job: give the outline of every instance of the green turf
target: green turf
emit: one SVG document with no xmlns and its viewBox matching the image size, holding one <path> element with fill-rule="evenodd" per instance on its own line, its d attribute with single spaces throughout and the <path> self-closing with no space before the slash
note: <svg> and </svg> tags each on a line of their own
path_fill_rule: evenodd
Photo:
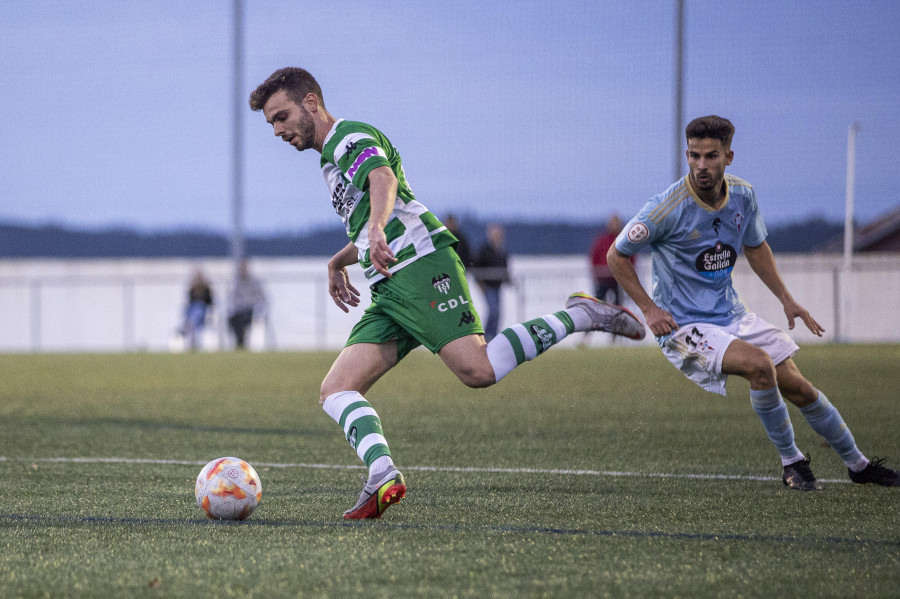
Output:
<svg viewBox="0 0 900 599">
<path fill-rule="evenodd" d="M 900 578 L 900 490 L 848 484 L 842 462 L 791 409 L 800 447 L 812 454 L 814 471 L 825 481 L 823 493 L 799 493 L 782 487 L 778 457 L 749 405 L 746 381 L 732 379 L 727 400 L 699 390 L 674 370 L 653 347 L 550 352 L 489 390 L 466 390 L 430 353 L 414 352 L 367 395 L 380 414 L 396 460 L 410 484 L 407 498 L 380 521 L 345 523 L 339 515 L 355 501 L 363 471 L 336 426 L 317 405 L 318 387 L 334 353 L 143 355 L 0 355 L 0 547 L 0 597 L 283 597 L 896 597 Z M 804 348 L 796 359 L 802 370 L 838 406 L 865 454 L 900 459 L 897 428 L 900 346 L 817 346 Z M 263 503 L 247 524 L 207 523 L 193 501 L 193 482 L 204 461 L 234 454 L 256 465 L 263 482 Z M 732 479 L 689 478 L 690 474 L 736 476 Z M 346 468 L 311 468 L 296 464 L 324 464 Z M 155 465 L 141 460 L 188 462 Z"/>
</svg>

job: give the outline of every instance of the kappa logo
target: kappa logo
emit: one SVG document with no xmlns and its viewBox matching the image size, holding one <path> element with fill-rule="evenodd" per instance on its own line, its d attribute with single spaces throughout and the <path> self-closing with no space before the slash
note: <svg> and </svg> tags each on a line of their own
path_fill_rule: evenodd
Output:
<svg viewBox="0 0 900 599">
<path fill-rule="evenodd" d="M 633 243 L 638 243 L 643 241 L 649 237 L 649 230 L 645 224 L 641 223 L 635 223 L 629 230 L 627 234 L 628 240 Z"/>
<path fill-rule="evenodd" d="M 354 141 L 348 143 L 345 147 L 345 153 L 348 154 L 352 154 L 352 153 L 356 148 L 358 144 L 358 142 Z"/>
<path fill-rule="evenodd" d="M 543 353 L 547 349 L 553 345 L 553 335 L 545 329 L 534 324 L 532 324 L 530 328 L 533 336 L 540 340 L 541 346 L 539 353 Z"/>
<path fill-rule="evenodd" d="M 351 428 L 349 432 L 348 431 L 347 439 L 354 451 L 357 447 L 357 429 L 355 426 Z"/>
<path fill-rule="evenodd" d="M 716 235 L 720 234 L 719 233 L 719 229 L 721 225 L 721 221 L 720 218 L 716 217 L 713 222 L 712 225 Z"/>
<path fill-rule="evenodd" d="M 433 301 L 429 304 L 433 310 L 435 307 L 441 312 L 446 312 L 468 304 L 469 302 L 464 296 L 460 295 L 457 299 L 452 298 L 445 302 L 438 302 L 438 300 Z"/>
<path fill-rule="evenodd" d="M 461 316 L 460 323 L 459 321 L 458 328 L 466 324 L 473 324 L 476 320 L 474 314 L 470 311 L 465 311 Z"/>
<path fill-rule="evenodd" d="M 443 272 L 440 276 L 434 277 L 432 279 L 432 283 L 434 288 L 443 294 L 448 294 L 450 290 L 451 286 L 451 281 L 449 275 Z"/>
</svg>

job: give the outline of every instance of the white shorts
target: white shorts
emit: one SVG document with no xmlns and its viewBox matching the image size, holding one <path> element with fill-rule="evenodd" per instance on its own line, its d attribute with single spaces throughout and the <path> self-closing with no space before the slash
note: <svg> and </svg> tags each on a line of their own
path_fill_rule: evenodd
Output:
<svg viewBox="0 0 900 599">
<path fill-rule="evenodd" d="M 681 326 L 673 335 L 664 342 L 662 350 L 667 359 L 691 380 L 707 391 L 726 395 L 726 383 L 728 375 L 722 372 L 722 363 L 727 348 L 733 340 L 740 339 L 765 351 L 776 365 L 793 356 L 799 349 L 796 343 L 782 330 L 770 324 L 753 313 L 747 312 L 742 318 L 728 325 L 717 325 L 706 323 L 694 323 Z"/>
</svg>

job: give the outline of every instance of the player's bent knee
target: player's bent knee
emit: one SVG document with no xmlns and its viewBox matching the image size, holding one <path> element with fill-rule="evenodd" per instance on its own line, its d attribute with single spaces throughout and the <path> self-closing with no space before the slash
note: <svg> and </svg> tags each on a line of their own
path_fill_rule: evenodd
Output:
<svg viewBox="0 0 900 599">
<path fill-rule="evenodd" d="M 738 352 L 730 356 L 726 354 L 727 365 L 723 364 L 725 373 L 737 374 L 747 379 L 753 388 L 762 389 L 775 387 L 777 379 L 777 372 L 773 361 L 765 351 L 743 343 Z"/>
<path fill-rule="evenodd" d="M 819 392 L 810 382 L 805 379 L 798 381 L 791 381 L 785 384 L 779 379 L 779 389 L 783 397 L 798 407 L 804 407 L 812 403 L 818 399 Z"/>
<path fill-rule="evenodd" d="M 750 365 L 749 379 L 767 387 L 775 386 L 776 382 L 776 371 L 775 366 L 768 354 L 761 350 Z"/>
<path fill-rule="evenodd" d="M 328 397 L 334 394 L 342 391 L 346 391 L 348 389 L 336 389 L 333 385 L 329 385 L 327 380 L 322 383 L 322 386 L 320 387 L 319 404 L 324 404 Z"/>
<path fill-rule="evenodd" d="M 484 388 L 495 384 L 496 380 L 493 369 L 489 367 L 486 369 L 482 367 L 462 370 L 462 369 L 455 372 L 460 381 L 468 387 L 473 388 Z"/>
<path fill-rule="evenodd" d="M 485 388 L 493 385 L 496 382 L 492 379 L 480 378 L 464 378 L 460 377 L 460 379 L 467 387 L 475 389 Z"/>
</svg>

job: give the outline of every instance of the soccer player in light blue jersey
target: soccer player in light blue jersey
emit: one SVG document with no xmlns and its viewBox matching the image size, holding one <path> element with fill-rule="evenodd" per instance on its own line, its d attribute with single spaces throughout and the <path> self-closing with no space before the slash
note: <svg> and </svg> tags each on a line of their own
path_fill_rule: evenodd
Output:
<svg viewBox="0 0 900 599">
<path fill-rule="evenodd" d="M 536 357 L 575 331 L 601 330 L 639 339 L 644 337 L 644 325 L 627 310 L 580 293 L 571 294 L 563 310 L 511 326 L 486 344 L 480 318 L 471 301 L 464 266 L 455 251 L 456 237 L 411 193 L 398 152 L 382 132 L 366 123 L 337 119 L 326 110 L 319 85 L 307 70 L 290 67 L 274 72 L 250 97 L 251 109 L 263 112 L 275 134 L 298 151 L 312 148 L 321 154 L 320 165 L 335 211 L 343 220 L 350 242 L 335 254 L 328 264 L 329 292 L 335 304 L 345 312 L 359 305 L 359 293 L 349 281 L 346 268 L 359 261 L 372 291 L 372 304 L 368 307 L 322 383 L 319 400 L 327 414 L 337 422 L 356 454 L 369 467 L 369 476 L 356 504 L 343 515 L 349 519 L 380 518 L 384 511 L 406 495 L 406 482 L 393 461 L 379 416 L 362 394 L 419 344 L 436 353 L 467 387 L 485 387 L 496 383 L 517 366 Z M 438 138 L 434 150 L 441 152 Z"/>
<path fill-rule="evenodd" d="M 724 172 L 735 156 L 731 148 L 734 126 L 726 119 L 714 115 L 695 119 L 686 127 L 688 175 L 651 200 L 622 230 L 608 254 L 608 264 L 617 280 L 642 311 L 665 356 L 690 379 L 705 390 L 725 395 L 727 375 L 734 374 L 749 380 L 751 404 L 781 456 L 784 484 L 793 489 L 812 491 L 822 489 L 811 470 L 810 463 L 794 442 L 794 434 L 784 398 L 796 405 L 811 427 L 832 446 L 847 466 L 850 479 L 857 483 L 873 483 L 884 486 L 900 486 L 898 472 L 883 465 L 883 460 L 869 460 L 860 452 L 848 427 L 824 394 L 805 379 L 791 358 L 799 348 L 787 334 L 746 309 L 732 285 L 732 271 L 741 249 L 754 272 L 781 302 L 791 330 L 798 318 L 818 337 L 824 329 L 789 293 L 777 270 L 752 185 Z M 652 253 L 652 299 L 642 285 L 628 257 L 649 246 Z"/>
</svg>

